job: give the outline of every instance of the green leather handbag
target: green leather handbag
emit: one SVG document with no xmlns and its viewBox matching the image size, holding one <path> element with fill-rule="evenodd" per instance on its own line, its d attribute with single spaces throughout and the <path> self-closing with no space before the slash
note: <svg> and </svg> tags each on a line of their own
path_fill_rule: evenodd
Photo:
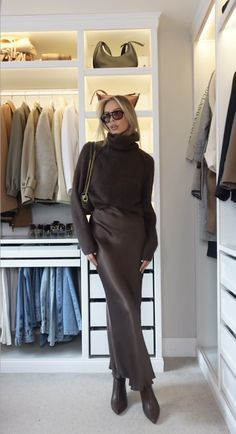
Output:
<svg viewBox="0 0 236 434">
<path fill-rule="evenodd" d="M 93 68 L 109 68 L 132 67 L 138 67 L 138 59 L 136 51 L 133 45 L 133 43 L 137 44 L 141 46 L 145 46 L 141 42 L 131 41 L 125 43 L 121 45 L 121 52 L 120 56 L 113 56 L 111 51 L 108 45 L 103 41 L 99 41 L 96 46 L 93 55 Z"/>
</svg>

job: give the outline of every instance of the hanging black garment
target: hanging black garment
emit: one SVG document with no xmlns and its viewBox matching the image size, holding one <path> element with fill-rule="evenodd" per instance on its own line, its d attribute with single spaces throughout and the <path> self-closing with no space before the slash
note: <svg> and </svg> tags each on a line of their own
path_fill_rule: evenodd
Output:
<svg viewBox="0 0 236 434">
<path fill-rule="evenodd" d="M 216 195 L 220 200 L 225 201 L 230 197 L 230 190 L 224 188 L 220 185 L 224 170 L 224 166 L 227 153 L 230 139 L 231 132 L 235 114 L 236 108 L 236 73 L 235 71 L 233 78 L 231 91 L 228 108 L 227 113 L 225 126 L 223 140 L 221 155 L 220 162 L 219 172 L 218 177 L 216 191 Z"/>
</svg>

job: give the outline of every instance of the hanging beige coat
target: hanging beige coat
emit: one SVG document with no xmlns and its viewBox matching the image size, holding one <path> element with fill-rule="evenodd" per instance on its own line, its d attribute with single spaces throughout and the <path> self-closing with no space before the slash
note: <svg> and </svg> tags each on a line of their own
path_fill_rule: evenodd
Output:
<svg viewBox="0 0 236 434">
<path fill-rule="evenodd" d="M 4 104 L 0 106 L 0 115 L 1 137 L 1 213 L 15 210 L 18 208 L 18 204 L 16 198 L 12 197 L 7 194 L 6 187 L 6 171 L 8 155 L 10 136 L 11 126 L 13 114 L 15 110 L 14 104 L 10 100 Z"/>
</svg>

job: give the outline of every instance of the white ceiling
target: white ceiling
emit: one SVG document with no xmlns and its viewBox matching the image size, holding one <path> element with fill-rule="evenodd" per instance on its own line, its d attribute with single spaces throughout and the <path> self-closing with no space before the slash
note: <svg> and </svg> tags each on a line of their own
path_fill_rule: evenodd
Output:
<svg viewBox="0 0 236 434">
<path fill-rule="evenodd" d="M 162 12 L 161 23 L 162 27 L 172 28 L 181 27 L 189 28 L 192 22 L 199 5 L 203 1 L 197 0 L 111 0 L 50 0 L 41 0 L 36 2 L 31 0 L 1 0 L 1 11 L 2 15 L 52 14 L 58 13 L 61 14 L 73 14 L 78 13 L 82 14 L 99 13 L 128 13 L 136 11 L 137 12 Z"/>
</svg>

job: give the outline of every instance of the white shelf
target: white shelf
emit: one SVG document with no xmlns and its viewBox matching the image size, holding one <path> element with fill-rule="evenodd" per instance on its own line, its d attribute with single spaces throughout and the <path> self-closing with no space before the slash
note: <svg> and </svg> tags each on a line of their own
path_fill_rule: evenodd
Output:
<svg viewBox="0 0 236 434">
<path fill-rule="evenodd" d="M 86 68 L 84 71 L 84 75 L 87 76 L 112 76 L 119 75 L 117 76 L 134 75 L 151 75 L 153 70 L 149 67 L 131 67 L 127 68 L 123 67 L 125 68 Z"/>
<path fill-rule="evenodd" d="M 72 258 L 70 257 L 76 258 L 80 257 L 80 251 L 75 244 L 71 245 L 44 245 L 46 244 L 40 245 L 18 245 L 16 246 L 1 246 L 1 257 L 5 259 L 20 258 L 18 259 L 27 258 Z"/>
<path fill-rule="evenodd" d="M 65 267 L 80 267 L 80 261 L 81 253 L 79 248 L 78 250 L 78 240 L 75 238 L 50 238 L 46 239 L 32 238 L 25 238 L 13 236 L 9 237 L 10 236 L 0 239 L 1 251 L 1 267 L 5 268 L 16 267 L 56 267 L 60 266 Z"/>
<path fill-rule="evenodd" d="M 35 335 L 35 343 L 24 344 L 20 346 L 10 345 L 5 345 L 1 344 L 1 360 L 9 359 L 9 354 L 11 359 L 18 360 L 24 359 L 26 357 L 32 360 L 40 357 L 41 361 L 57 359 L 55 358 L 59 357 L 62 359 L 66 359 L 74 356 L 81 357 L 81 334 L 75 337 L 69 342 L 63 342 L 57 343 L 53 346 L 49 346 L 49 343 L 41 347 L 39 341 L 39 332 L 40 331 L 36 330 Z"/>
<path fill-rule="evenodd" d="M 52 259 L 50 258 L 39 258 L 38 257 L 30 259 L 22 258 L 10 259 L 1 259 L 1 267 L 4 268 L 9 268 L 30 267 L 77 267 L 79 268 L 81 263 L 79 257 L 77 258 L 58 258 L 56 257 Z"/>
<path fill-rule="evenodd" d="M 8 372 L 55 372 L 79 372 L 79 364 L 82 360 L 81 339 L 81 335 L 77 335 L 71 342 L 64 342 L 56 344 L 52 347 L 47 344 L 41 348 L 38 342 L 24 345 L 17 347 L 13 345 L 11 346 L 1 345 L 1 354 L 0 371 L 1 373 Z M 39 340 L 37 336 L 35 340 Z"/>
<path fill-rule="evenodd" d="M 39 69 L 58 68 L 77 68 L 78 66 L 78 61 L 76 60 L 49 60 L 45 61 L 39 60 L 33 60 L 31 61 L 17 61 L 1 62 L 1 68 L 2 70 L 29 69 Z"/>
<path fill-rule="evenodd" d="M 22 236 L 7 236 L 0 239 L 0 245 L 7 245 L 18 244 L 16 245 L 23 244 L 31 244 L 29 245 L 40 244 L 78 244 L 78 239 L 74 237 L 52 238 L 22 238 Z"/>
<path fill-rule="evenodd" d="M 5 268 L 16 267 L 60 267 L 58 266 L 67 267 L 80 267 L 80 261 L 81 253 L 77 246 L 78 246 L 78 241 L 74 238 L 69 241 L 68 239 L 27 239 L 14 238 L 10 239 L 1 240 L 1 267 Z"/>
</svg>

